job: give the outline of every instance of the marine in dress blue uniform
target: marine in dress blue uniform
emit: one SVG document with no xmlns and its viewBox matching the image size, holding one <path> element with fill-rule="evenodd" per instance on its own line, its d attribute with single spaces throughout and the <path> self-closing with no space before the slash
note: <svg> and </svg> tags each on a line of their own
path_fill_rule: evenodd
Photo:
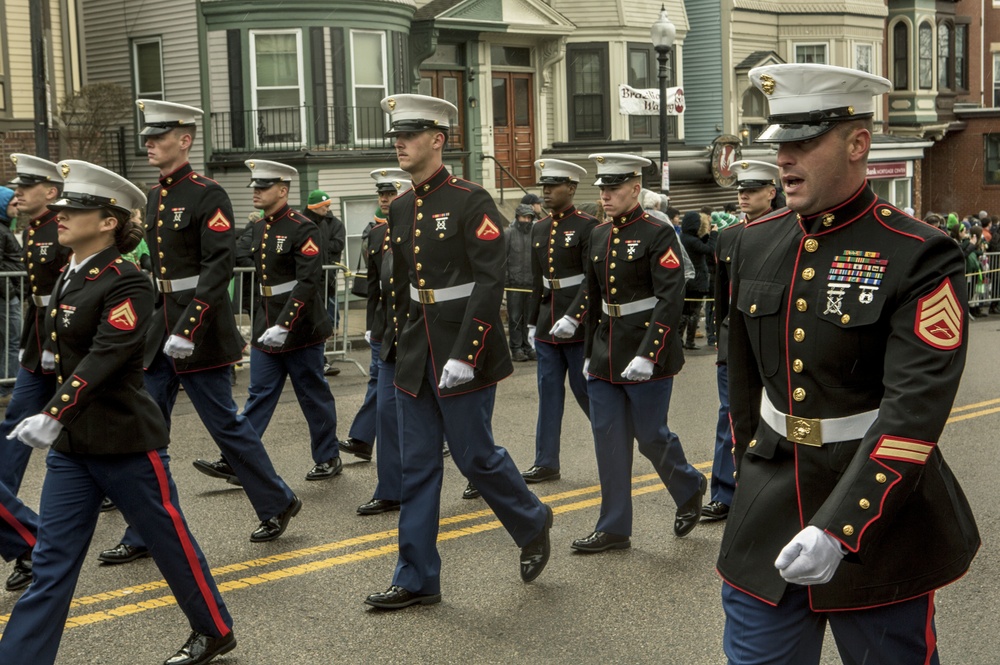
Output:
<svg viewBox="0 0 1000 665">
<path fill-rule="evenodd" d="M 717 359 L 717 386 L 720 405 L 718 415 L 712 472 L 710 483 L 710 502 L 703 507 L 701 522 L 726 520 L 735 490 L 735 465 L 728 393 L 728 339 L 732 252 L 745 222 L 752 222 L 771 212 L 778 178 L 778 169 L 774 164 L 751 160 L 744 160 L 732 166 L 738 181 L 737 188 L 740 207 L 745 217 L 737 222 L 720 228 L 716 250 L 714 293 L 714 312 L 718 334 Z"/>
<path fill-rule="evenodd" d="M 414 188 L 392 202 L 389 213 L 393 266 L 390 296 L 397 333 L 396 382 L 402 466 L 401 511 L 399 521 L 399 557 L 391 586 L 386 592 L 369 595 L 365 603 L 385 609 L 440 602 L 440 558 L 436 547 L 443 462 L 441 441 L 446 435 L 456 466 L 477 488 L 521 549 L 520 571 L 523 581 L 534 580 L 548 562 L 552 511 L 529 491 L 507 451 L 495 444 L 491 425 L 496 383 L 514 370 L 500 320 L 505 254 L 497 209 L 489 194 L 478 185 L 450 175 L 442 163 L 442 152 L 456 108 L 446 101 L 420 95 L 399 95 L 382 99 L 382 108 L 391 115 L 391 130 L 401 167 L 412 175 Z"/>
<path fill-rule="evenodd" d="M 11 182 L 20 211 L 33 217 L 21 235 L 30 294 L 27 298 L 20 341 L 19 368 L 11 399 L 0 427 L 0 480 L 14 495 L 18 493 L 31 453 L 31 448 L 7 440 L 6 436 L 23 419 L 38 412 L 48 401 L 56 389 L 52 357 L 43 355 L 44 314 L 54 284 L 61 270 L 68 260 L 70 251 L 58 244 L 54 211 L 49 210 L 45 205 L 56 200 L 61 190 L 62 180 L 57 164 L 34 156 L 15 153 L 10 156 L 17 175 Z"/>
<path fill-rule="evenodd" d="M 602 499 L 600 515 L 593 533 L 572 543 L 574 551 L 589 553 L 630 547 L 632 526 L 631 476 L 634 439 L 641 453 L 650 460 L 677 506 L 673 530 L 678 537 L 686 536 L 697 524 L 707 480 L 687 462 L 680 440 L 668 427 L 667 421 L 673 378 L 685 363 L 678 328 L 684 298 L 684 278 L 679 240 L 672 225 L 644 212 L 638 201 L 641 185 L 641 169 L 651 163 L 647 159 L 631 155 L 610 153 L 590 155 L 596 161 L 602 202 L 610 220 L 592 231 L 586 269 L 589 304 L 586 317 L 585 366 Z"/>
<path fill-rule="evenodd" d="M 362 405 L 355 416 L 348 434 L 348 440 L 340 442 L 340 449 L 365 461 L 371 460 L 377 433 L 377 422 L 378 370 L 382 331 L 385 320 L 383 306 L 378 297 L 373 300 L 366 289 L 366 327 L 365 338 L 370 347 L 369 379 Z M 378 208 L 362 235 L 361 258 L 358 263 L 366 274 L 366 287 L 369 258 L 375 253 L 381 258 L 381 249 L 370 235 L 378 225 L 386 224 L 389 205 L 397 195 L 397 186 L 409 186 L 408 174 L 397 168 L 373 169 L 369 174 L 376 182 L 376 190 L 378 197 Z M 379 235 L 385 236 L 383 228 Z M 378 329 L 373 329 L 373 323 Z"/>
<path fill-rule="evenodd" d="M 293 167 L 265 160 L 247 160 L 246 165 L 251 169 L 254 206 L 264 214 L 253 226 L 251 249 L 255 265 L 259 292 L 253 324 L 249 395 L 242 414 L 260 437 L 264 435 L 286 382 L 289 378 L 309 430 L 314 467 L 306 474 L 306 480 L 314 481 L 330 478 L 340 473 L 342 468 L 336 433 L 336 405 L 323 371 L 325 342 L 332 332 L 332 325 L 323 306 L 323 261 L 319 231 L 315 223 L 288 206 L 289 185 L 299 173 Z"/>
<path fill-rule="evenodd" d="M 201 109 L 163 101 L 137 100 L 137 104 L 144 114 L 145 128 L 139 133 L 145 137 L 151 164 L 161 167 L 160 181 L 149 192 L 144 221 L 157 292 L 156 308 L 147 332 L 145 355 L 146 385 L 169 425 L 171 412 L 182 384 L 204 425 L 224 455 L 219 461 L 196 460 L 193 465 L 204 473 L 243 486 L 261 524 L 251 535 L 252 542 L 272 540 L 281 534 L 302 503 L 277 474 L 260 439 L 247 419 L 237 412 L 230 385 L 230 365 L 241 359 L 244 343 L 233 316 L 228 287 L 235 265 L 235 236 L 230 198 L 219 184 L 195 172 L 186 160 Z M 146 553 L 146 547 L 129 530 L 118 547 L 103 551 L 99 557 L 106 563 L 128 562 Z"/>
<path fill-rule="evenodd" d="M 85 162 L 69 160 L 59 164 L 66 181 L 63 196 L 52 205 L 58 212 L 59 239 L 74 250 L 74 258 L 56 283 L 46 311 L 46 339 L 54 355 L 58 389 L 41 412 L 21 422 L 10 435 L 27 445 L 50 450 L 41 498 L 40 525 L 34 551 L 33 582 L 14 607 L 0 639 L 0 661 L 8 665 L 45 665 L 54 663 L 84 556 L 94 531 L 102 498 L 107 494 L 144 539 L 193 631 L 189 639 L 166 665 L 203 664 L 237 646 L 230 617 L 203 556 L 180 510 L 166 452 L 169 435 L 163 417 L 144 387 L 142 365 L 145 328 L 153 311 L 153 292 L 149 280 L 130 262 L 120 258 L 142 239 L 141 229 L 131 221 L 132 210 L 144 200 L 144 193 L 119 175 Z"/>
<path fill-rule="evenodd" d="M 590 233 L 598 223 L 596 218 L 577 209 L 573 203 L 577 185 L 587 172 L 576 164 L 555 159 L 535 161 L 546 205 L 553 212 L 532 226 L 532 296 L 528 313 L 529 338 L 537 356 L 538 418 L 536 428 L 536 453 L 533 466 L 521 474 L 528 483 L 536 483 L 560 478 L 560 441 L 566 394 L 565 383 L 568 374 L 571 393 L 588 419 L 590 411 L 586 380 L 583 374 L 584 346 L 584 318 L 588 304 L 584 268 L 589 252 Z"/>
<path fill-rule="evenodd" d="M 963 259 L 955 243 L 940 231 L 912 218 L 876 196 L 865 179 L 876 100 L 891 87 L 885 78 L 850 69 L 808 63 L 757 67 L 750 72 L 751 82 L 769 98 L 770 124 L 757 140 L 778 145 L 777 159 L 788 208 L 744 227 L 735 249 L 729 336 L 730 402 L 736 451 L 737 485 L 718 557 L 726 622 L 723 645 L 730 663 L 818 663 L 828 622 L 844 662 L 917 663 L 938 663 L 934 619 L 934 590 L 963 576 L 981 543 L 971 509 L 938 444 L 963 372 L 967 343 L 967 309 Z"/>
<path fill-rule="evenodd" d="M 376 441 L 379 449 L 376 459 L 378 480 L 372 499 L 358 507 L 357 512 L 362 515 L 379 514 L 399 509 L 402 479 L 399 432 L 394 384 L 396 347 L 395 343 L 395 323 L 392 318 L 392 304 L 389 295 L 392 291 L 392 254 L 389 239 L 387 218 L 377 218 L 369 235 L 366 250 L 367 294 L 366 324 L 368 341 L 371 346 L 376 380 Z M 391 201 L 411 187 L 407 172 L 397 168 L 375 169 L 369 174 L 375 179 L 379 200 L 381 214 L 387 215 Z M 360 411 L 355 426 L 361 416 Z"/>
</svg>

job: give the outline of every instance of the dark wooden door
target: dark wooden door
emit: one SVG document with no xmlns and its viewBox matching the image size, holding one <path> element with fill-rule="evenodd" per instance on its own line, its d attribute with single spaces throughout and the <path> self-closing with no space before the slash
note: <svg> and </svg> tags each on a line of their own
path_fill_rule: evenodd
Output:
<svg viewBox="0 0 1000 665">
<path fill-rule="evenodd" d="M 533 163 L 535 159 L 533 77 L 531 73 L 495 72 L 492 79 L 493 135 L 495 157 L 517 180 L 523 186 L 528 187 L 536 184 Z M 498 187 L 511 187 L 510 178 L 497 167 L 496 172 Z"/>
<path fill-rule="evenodd" d="M 418 92 L 422 94 L 432 96 L 449 101 L 457 107 L 459 116 L 456 125 L 450 129 L 448 146 L 451 148 L 464 149 L 464 121 L 465 95 L 464 90 L 465 72 L 459 71 L 433 70 L 422 70 Z"/>
</svg>

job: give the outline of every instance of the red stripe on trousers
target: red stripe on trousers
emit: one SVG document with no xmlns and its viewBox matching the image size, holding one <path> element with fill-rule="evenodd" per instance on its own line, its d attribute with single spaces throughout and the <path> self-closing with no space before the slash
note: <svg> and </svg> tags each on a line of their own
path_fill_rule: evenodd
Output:
<svg viewBox="0 0 1000 665">
<path fill-rule="evenodd" d="M 12 527 L 31 549 L 35 546 L 36 540 L 29 530 L 7 510 L 4 506 L 0 505 L 0 517 Z"/>
<path fill-rule="evenodd" d="M 224 636 L 230 632 L 230 627 L 226 625 L 221 616 L 218 606 L 205 578 L 185 524 L 178 510 L 171 502 L 170 492 L 165 469 L 157 451 L 152 450 L 147 452 L 147 456 L 150 460 L 157 478 L 163 506 L 170 517 L 179 541 L 185 554 L 186 559 L 198 587 L 209 610 L 220 636 Z"/>
</svg>

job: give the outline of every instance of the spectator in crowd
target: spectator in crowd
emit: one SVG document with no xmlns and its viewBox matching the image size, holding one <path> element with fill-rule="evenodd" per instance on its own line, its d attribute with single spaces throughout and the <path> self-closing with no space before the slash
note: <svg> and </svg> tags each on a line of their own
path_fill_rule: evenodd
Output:
<svg viewBox="0 0 1000 665">
<path fill-rule="evenodd" d="M 944 217 L 936 213 L 928 212 L 923 219 L 924 222 L 941 230 L 947 233 L 946 222 Z"/>
<path fill-rule="evenodd" d="M 346 246 L 346 228 L 343 222 L 331 212 L 332 201 L 326 192 L 317 189 L 312 191 L 309 195 L 306 208 L 302 213 L 319 227 L 324 241 L 324 265 L 338 264 L 342 262 L 343 253 Z M 338 300 L 337 295 L 335 273 L 328 273 L 328 312 L 336 330 L 339 324 Z"/>
<path fill-rule="evenodd" d="M 535 220 L 540 219 L 546 216 L 542 206 L 543 200 L 538 195 L 531 193 L 527 193 L 522 198 L 520 204 L 530 206 L 532 210 L 532 215 Z"/>
<path fill-rule="evenodd" d="M 712 225 L 709 215 L 694 211 L 686 212 L 682 220 L 680 240 L 695 266 L 695 277 L 687 282 L 679 332 L 683 341 L 683 348 L 690 350 L 698 349 L 695 343 L 695 335 L 701 313 L 702 300 L 710 294 L 710 283 L 708 257 L 714 255 L 718 230 Z"/>
<path fill-rule="evenodd" d="M 6 355 L 0 358 L 0 375 L 6 379 L 13 379 L 16 375 L 19 367 L 18 354 L 21 326 L 20 278 L 8 277 L 0 281 L 0 339 L 2 343 L 0 350 L 6 348 Z M 23 269 L 21 248 L 11 228 L 16 218 L 16 205 L 13 201 L 14 193 L 10 188 L 0 186 L 0 272 L 16 272 Z M 10 402 L 13 385 L 12 381 L 8 384 L 0 384 L 0 406 L 5 406 Z"/>
<path fill-rule="evenodd" d="M 968 232 L 968 254 L 966 258 L 966 280 L 972 286 L 969 297 L 970 301 L 970 316 L 979 317 L 983 315 L 979 301 L 985 297 L 985 284 L 982 269 L 982 260 L 984 252 L 983 229 L 978 223 L 971 226 Z M 963 245 L 963 252 L 967 251 Z"/>
<path fill-rule="evenodd" d="M 506 256 L 506 294 L 509 338 L 512 360 L 516 362 L 523 362 L 536 359 L 535 352 L 528 340 L 528 324 L 527 315 L 532 286 L 531 253 L 531 231 L 535 216 L 531 205 L 522 203 L 515 209 L 515 220 L 505 232 Z"/>
<path fill-rule="evenodd" d="M 666 215 L 669 220 L 674 226 L 679 237 L 681 230 L 682 213 L 679 209 L 672 207 L 668 207 L 666 210 Z"/>
</svg>

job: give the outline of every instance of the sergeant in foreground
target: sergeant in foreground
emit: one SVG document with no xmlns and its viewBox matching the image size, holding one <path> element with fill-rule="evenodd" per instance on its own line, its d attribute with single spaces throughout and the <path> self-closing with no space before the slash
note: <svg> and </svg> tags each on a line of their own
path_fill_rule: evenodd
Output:
<svg viewBox="0 0 1000 665">
<path fill-rule="evenodd" d="M 20 367 L 0 431 L 0 481 L 17 495 L 30 457 L 31 449 L 5 438 L 21 420 L 40 411 L 56 391 L 54 359 L 44 351 L 45 314 L 53 285 L 69 258 L 70 251 L 57 242 L 56 213 L 47 207 L 60 197 L 62 179 L 57 164 L 33 156 L 15 153 L 10 156 L 17 174 L 10 184 L 14 187 L 18 215 L 30 219 L 21 237 L 25 253 L 25 266 L 32 295 L 27 299 L 21 334 L 19 357 Z"/>
<path fill-rule="evenodd" d="M 718 415 L 710 489 L 710 502 L 703 507 L 701 522 L 721 521 L 727 518 L 735 489 L 735 465 L 728 393 L 728 339 L 732 252 L 742 230 L 744 222 L 754 221 L 769 213 L 776 194 L 778 167 L 764 162 L 745 160 L 731 166 L 738 178 L 737 190 L 740 207 L 745 216 L 743 220 L 720 229 L 716 250 L 716 273 L 714 297 L 714 313 L 718 335 L 717 356 L 717 386 L 720 404 Z"/>
<path fill-rule="evenodd" d="M 952 406 L 966 358 L 966 288 L 962 255 L 950 238 L 877 198 L 865 180 L 876 102 L 891 86 L 885 78 L 851 69 L 805 63 L 753 68 L 750 81 L 769 98 L 771 117 L 758 142 L 778 144 L 777 160 L 789 209 L 745 226 L 735 250 L 729 340 L 730 397 L 737 461 L 737 486 L 718 560 L 726 622 L 723 645 L 730 664 L 818 664 L 828 621 L 844 663 L 938 663 L 934 619 L 934 591 L 964 574 L 981 543 L 971 509 L 937 445 Z"/>
<path fill-rule="evenodd" d="M 153 311 L 153 291 L 149 280 L 120 253 L 131 251 L 142 238 L 142 229 L 131 221 L 132 210 L 146 200 L 143 192 L 120 176 L 90 163 L 71 160 L 59 164 L 66 180 L 63 196 L 51 206 L 58 211 L 58 240 L 73 251 L 71 262 L 55 284 L 46 319 L 47 346 L 53 350 L 59 387 L 42 412 L 23 420 L 8 437 L 49 452 L 40 505 L 40 524 L 34 554 L 33 583 L 15 605 L 0 641 L 0 661 L 7 665 L 49 665 L 55 661 L 79 573 L 97 521 L 103 496 L 109 496 L 147 544 L 193 632 L 178 652 L 165 665 L 204 664 L 236 647 L 231 620 L 204 558 L 181 513 L 168 462 L 168 430 L 159 409 L 144 387 L 142 364 L 145 331 Z"/>
<path fill-rule="evenodd" d="M 528 312 L 529 340 L 537 355 L 538 418 L 536 428 L 536 454 L 533 466 L 521 474 L 529 484 L 560 479 L 560 440 L 566 393 L 565 385 L 567 373 L 574 398 L 589 419 L 590 411 L 586 380 L 583 371 L 585 326 L 581 325 L 587 308 L 584 263 L 587 259 L 591 232 L 598 223 L 597 219 L 577 209 L 573 204 L 577 186 L 587 171 L 576 164 L 555 159 L 535 161 L 546 207 L 553 212 L 532 226 L 532 310 Z"/>
<path fill-rule="evenodd" d="M 590 414 L 601 486 L 601 511 L 594 533 L 573 542 L 572 549 L 585 554 L 630 547 L 632 526 L 631 476 L 634 438 L 640 451 L 652 464 L 677 505 L 673 529 L 676 536 L 685 537 L 698 524 L 707 483 L 706 478 L 687 461 L 679 439 L 668 427 L 667 420 L 674 376 L 685 363 L 678 329 L 684 297 L 684 277 L 679 240 L 672 225 L 644 212 L 638 201 L 641 188 L 641 169 L 651 161 L 630 154 L 591 154 L 597 165 L 601 202 L 610 221 L 596 227 L 591 235 L 586 272 L 586 289 L 592 304 L 587 308 L 584 370 L 589 382 Z"/>
<path fill-rule="evenodd" d="M 252 171 L 253 204 L 263 215 L 253 226 L 251 248 L 259 292 L 254 315 L 248 397 L 242 413 L 259 437 L 263 437 L 289 377 L 309 431 L 314 467 L 304 476 L 307 481 L 323 480 L 340 474 L 342 467 L 336 433 L 337 419 L 335 401 L 323 373 L 325 342 L 332 332 L 332 324 L 323 306 L 323 260 L 318 226 L 288 206 L 290 183 L 299 174 L 295 168 L 273 161 L 247 160 L 246 165 Z"/>
<path fill-rule="evenodd" d="M 194 172 L 187 159 L 196 135 L 196 123 L 203 111 L 193 107 L 163 101 L 137 100 L 137 104 L 144 114 L 145 127 L 139 134 L 144 137 L 150 164 L 160 170 L 159 183 L 149 192 L 144 221 L 158 296 L 152 324 L 147 332 L 145 356 L 146 385 L 169 425 L 179 386 L 183 384 L 204 425 L 224 455 L 217 461 L 195 460 L 194 465 L 200 472 L 242 486 L 262 523 L 250 534 L 251 542 L 271 541 L 282 534 L 291 518 L 299 512 L 302 504 L 276 472 L 258 435 L 243 414 L 238 416 L 230 385 L 230 365 L 241 360 L 244 343 L 234 319 L 228 289 L 235 263 L 235 234 L 230 199 L 219 184 Z M 118 547 L 100 553 L 104 563 L 121 563 L 148 555 L 148 550 L 129 530 Z"/>
<path fill-rule="evenodd" d="M 393 320 L 397 330 L 396 384 L 402 469 L 401 513 L 399 520 L 399 557 L 392 585 L 386 592 L 369 595 L 365 603 L 388 610 L 440 601 L 440 558 L 436 547 L 443 466 L 442 439 L 447 437 L 456 466 L 476 487 L 521 549 L 520 572 L 525 583 L 534 580 L 546 565 L 550 552 L 549 534 L 553 511 L 530 492 L 506 450 L 494 443 L 491 423 L 497 382 L 514 371 L 499 317 L 503 288 L 505 250 L 496 205 L 479 185 L 450 176 L 441 158 L 457 108 L 443 100 L 420 95 L 399 95 L 382 99 L 382 109 L 391 115 L 391 130 L 400 167 L 411 175 L 414 188 L 391 203 L 389 217 L 393 259 Z"/>
<path fill-rule="evenodd" d="M 390 204 L 398 195 L 411 187 L 407 172 L 397 168 L 373 170 L 370 174 L 376 181 L 380 211 L 383 216 L 369 233 L 367 252 L 367 290 L 366 335 L 372 350 L 376 377 L 376 414 L 375 427 L 378 452 L 376 461 L 378 482 L 371 500 L 357 507 L 357 514 L 370 516 L 400 509 L 401 476 L 399 432 L 394 382 L 396 349 L 395 324 L 392 318 L 392 253 L 387 220 Z M 372 450 L 370 445 L 367 450 L 369 460 Z"/>
</svg>

